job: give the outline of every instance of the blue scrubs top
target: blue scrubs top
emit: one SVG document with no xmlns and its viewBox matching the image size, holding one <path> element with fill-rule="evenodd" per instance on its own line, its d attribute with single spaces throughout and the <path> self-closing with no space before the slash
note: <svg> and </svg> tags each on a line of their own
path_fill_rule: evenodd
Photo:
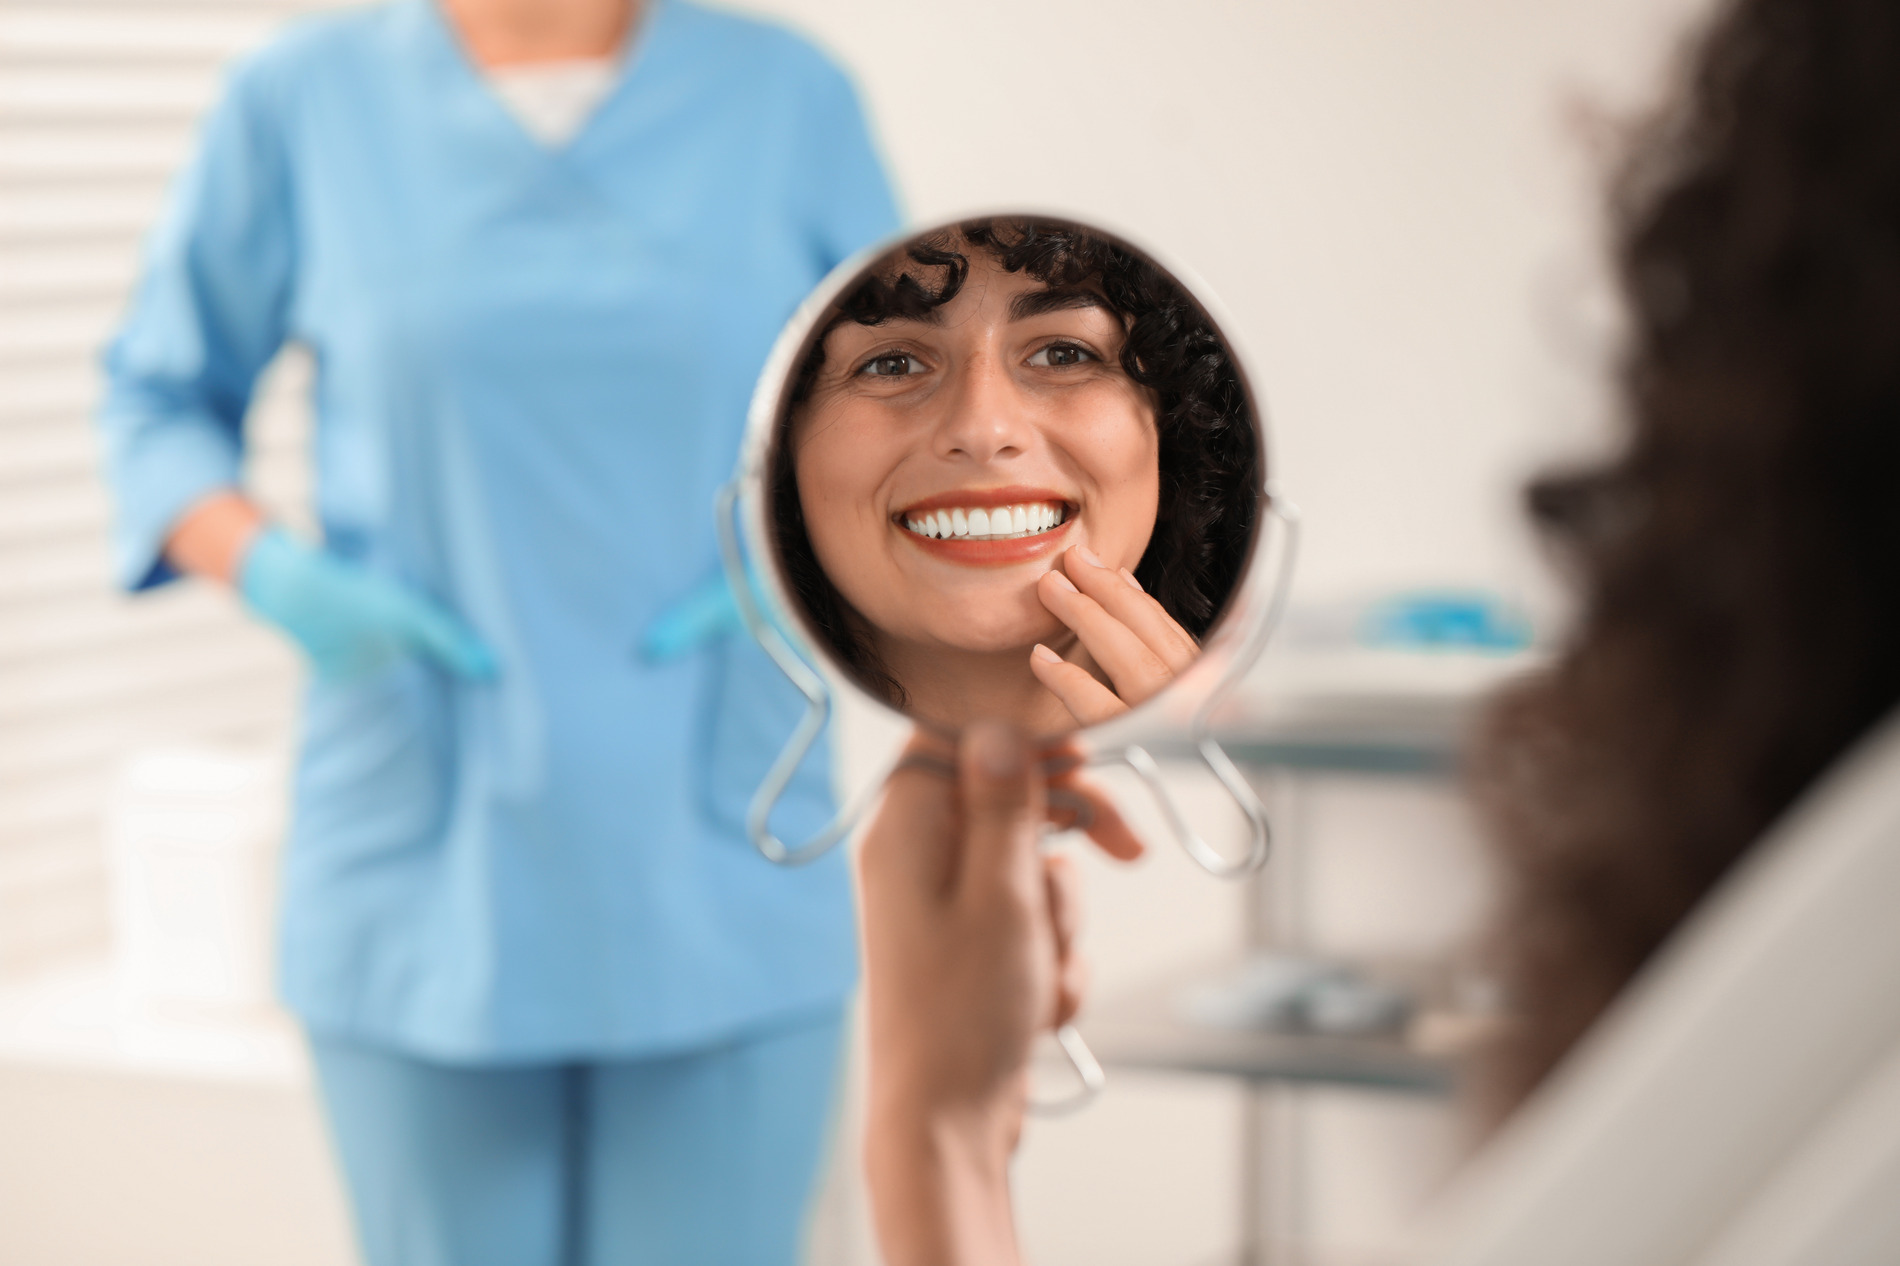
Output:
<svg viewBox="0 0 1900 1266">
<path fill-rule="evenodd" d="M 635 650 L 653 617 L 718 574 L 710 500 L 732 467 L 749 393 L 778 328 L 831 266 L 896 227 L 894 204 L 850 85 L 816 50 L 782 29 L 672 0 L 653 2 L 618 86 L 571 143 L 553 150 L 531 139 L 487 87 L 429 0 L 399 2 L 305 22 L 237 69 L 151 242 L 129 317 L 110 351 L 102 423 L 118 502 L 117 567 L 130 588 L 169 580 L 161 543 L 180 512 L 215 488 L 237 484 L 253 380 L 286 340 L 314 353 L 318 508 L 329 548 L 436 596 L 499 652 L 501 680 L 467 685 L 418 659 L 354 685 L 313 684 L 306 700 L 281 914 L 281 986 L 289 1005 L 314 1027 L 434 1058 L 489 1061 L 625 1055 L 691 1048 L 844 998 L 855 980 L 855 935 L 843 857 L 788 871 L 761 860 L 742 832 L 744 804 L 797 719 L 799 698 L 749 638 L 726 635 L 671 663 L 647 664 Z M 828 769 L 815 760 L 787 796 L 782 831 L 811 830 L 832 811 Z"/>
</svg>

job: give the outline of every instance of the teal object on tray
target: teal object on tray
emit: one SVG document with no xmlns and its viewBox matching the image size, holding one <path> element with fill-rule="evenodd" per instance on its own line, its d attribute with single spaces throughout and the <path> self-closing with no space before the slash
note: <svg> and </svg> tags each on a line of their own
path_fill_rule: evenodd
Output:
<svg viewBox="0 0 1900 1266">
<path fill-rule="evenodd" d="M 1359 640 L 1365 645 L 1386 648 L 1437 648 L 1506 652 L 1526 649 L 1533 641 L 1531 623 L 1525 614 L 1494 595 L 1481 592 L 1423 591 L 1394 595 L 1375 604 L 1361 624 Z"/>
</svg>

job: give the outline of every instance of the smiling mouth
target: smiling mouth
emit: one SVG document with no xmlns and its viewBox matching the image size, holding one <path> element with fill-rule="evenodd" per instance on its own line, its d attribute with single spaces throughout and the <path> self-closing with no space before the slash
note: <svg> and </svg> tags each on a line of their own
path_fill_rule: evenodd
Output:
<svg viewBox="0 0 1900 1266">
<path fill-rule="evenodd" d="M 1057 530 L 1072 516 L 1065 502 L 1027 502 L 1018 504 L 988 507 L 954 507 L 929 511 L 921 514 L 900 514 L 897 518 L 910 533 L 930 539 L 995 540 L 1025 539 Z"/>
</svg>

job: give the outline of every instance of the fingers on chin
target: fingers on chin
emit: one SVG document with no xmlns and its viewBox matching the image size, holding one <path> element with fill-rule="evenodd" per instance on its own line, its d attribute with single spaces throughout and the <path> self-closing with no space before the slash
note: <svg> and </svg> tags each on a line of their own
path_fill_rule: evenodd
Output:
<svg viewBox="0 0 1900 1266">
<path fill-rule="evenodd" d="M 1037 677 L 1071 713 L 1080 726 L 1103 722 L 1127 710 L 1127 705 L 1079 666 L 1065 662 L 1058 663 L 1048 662 L 1032 656 L 1031 667 Z"/>
<path fill-rule="evenodd" d="M 1199 654 L 1200 647 L 1157 598 L 1131 586 L 1116 572 L 1083 566 L 1069 571 L 1083 597 L 1092 601 L 1106 617 L 1120 625 L 1136 640 L 1142 650 L 1153 656 L 1170 675 L 1183 671 Z M 1077 620 L 1072 621 L 1059 610 L 1055 613 L 1086 639 L 1087 634 L 1078 624 L 1089 622 L 1089 609 L 1071 601 L 1068 607 Z M 1062 604 L 1067 592 L 1052 587 L 1051 592 L 1057 604 Z"/>
</svg>

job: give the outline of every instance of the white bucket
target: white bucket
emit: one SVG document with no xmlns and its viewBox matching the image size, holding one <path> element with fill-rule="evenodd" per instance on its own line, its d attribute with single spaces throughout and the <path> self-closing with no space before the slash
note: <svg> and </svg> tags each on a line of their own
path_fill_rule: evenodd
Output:
<svg viewBox="0 0 1900 1266">
<path fill-rule="evenodd" d="M 209 748 L 171 748 L 146 751 L 127 761 L 114 790 L 107 819 L 117 981 L 125 1003 L 135 1011 L 252 1009 L 271 1004 L 277 859 L 287 817 L 287 761 L 268 754 Z"/>
</svg>

